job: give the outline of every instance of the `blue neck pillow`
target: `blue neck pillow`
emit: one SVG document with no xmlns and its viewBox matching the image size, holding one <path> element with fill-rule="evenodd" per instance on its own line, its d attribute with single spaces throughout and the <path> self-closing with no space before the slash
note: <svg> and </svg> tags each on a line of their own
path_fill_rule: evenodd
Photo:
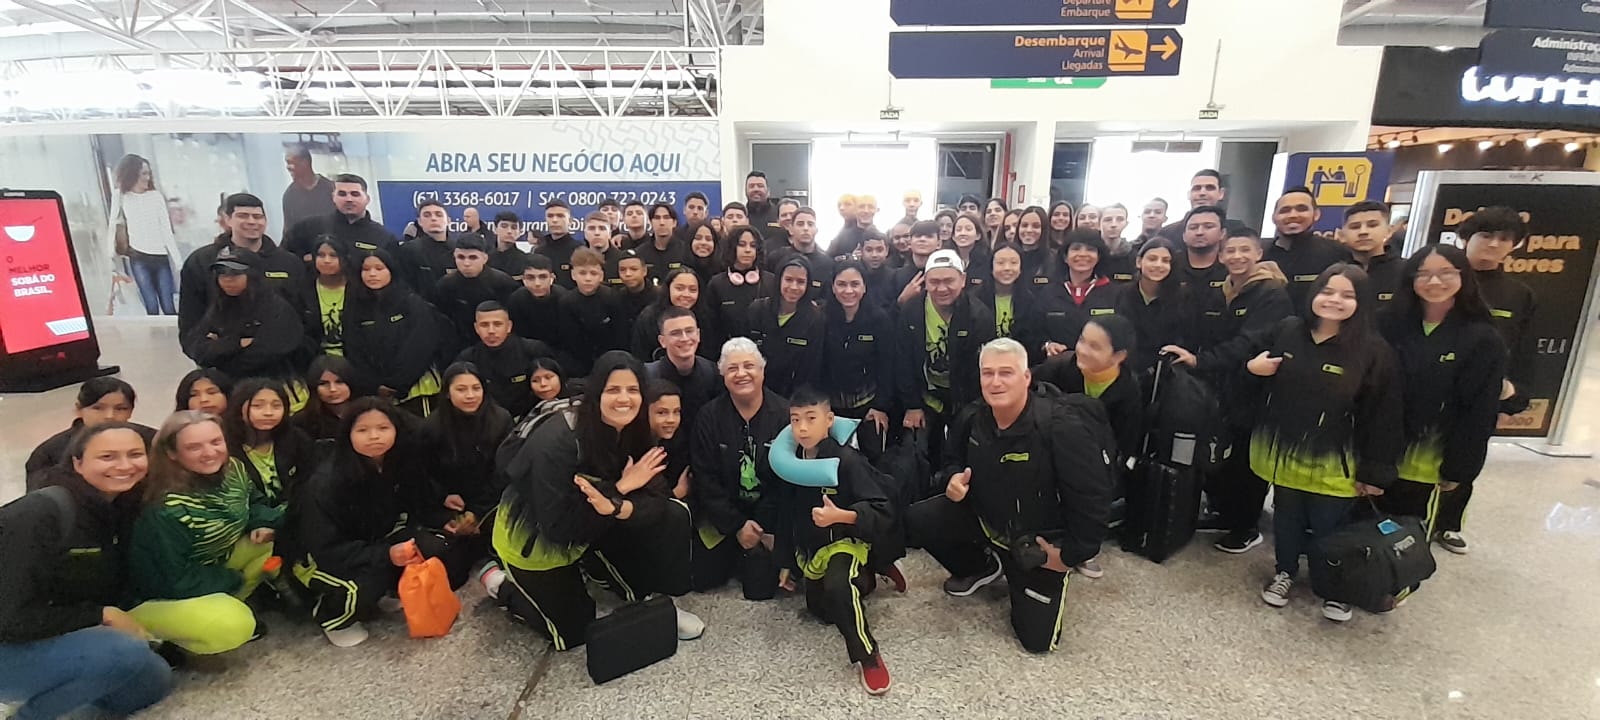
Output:
<svg viewBox="0 0 1600 720">
<path fill-rule="evenodd" d="M 819 488 L 837 487 L 839 458 L 800 459 L 797 455 L 798 446 L 790 426 L 785 426 L 771 443 L 769 451 L 769 464 L 775 474 L 787 482 L 797 486 Z M 842 445 L 847 443 L 861 421 L 855 419 L 836 417 L 830 429 L 830 436 Z"/>
</svg>

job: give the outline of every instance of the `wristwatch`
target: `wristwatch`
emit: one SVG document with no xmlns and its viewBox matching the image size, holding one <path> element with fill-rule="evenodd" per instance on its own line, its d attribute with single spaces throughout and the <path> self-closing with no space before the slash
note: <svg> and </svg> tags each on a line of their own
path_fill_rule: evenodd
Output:
<svg viewBox="0 0 1600 720">
<path fill-rule="evenodd" d="M 618 518 L 622 512 L 624 500 L 618 498 L 613 500 L 614 507 L 613 512 L 608 516 L 614 518 Z"/>
</svg>

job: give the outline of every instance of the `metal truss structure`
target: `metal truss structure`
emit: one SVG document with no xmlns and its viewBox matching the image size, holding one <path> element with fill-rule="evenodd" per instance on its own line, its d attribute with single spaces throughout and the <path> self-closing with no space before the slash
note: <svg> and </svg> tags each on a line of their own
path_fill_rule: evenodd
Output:
<svg viewBox="0 0 1600 720">
<path fill-rule="evenodd" d="M 19 40 L 0 42 L 0 67 L 0 124 L 114 119 L 205 117 L 713 117 L 718 114 L 717 85 L 722 45 L 761 42 L 763 0 L 0 0 L 0 36 Z"/>
</svg>

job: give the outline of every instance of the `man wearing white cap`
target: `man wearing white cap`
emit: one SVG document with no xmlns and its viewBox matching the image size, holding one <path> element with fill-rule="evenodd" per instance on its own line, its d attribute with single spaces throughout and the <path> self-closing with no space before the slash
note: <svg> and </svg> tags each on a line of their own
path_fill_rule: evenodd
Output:
<svg viewBox="0 0 1600 720">
<path fill-rule="evenodd" d="M 965 265 L 955 250 L 938 250 L 930 256 L 922 274 L 924 291 L 900 306 L 897 352 L 900 364 L 896 373 L 896 391 L 900 406 L 905 409 L 904 425 L 908 428 L 927 428 L 928 456 L 938 462 L 946 424 L 963 406 L 979 399 L 978 354 L 982 346 L 996 336 L 991 311 L 978 300 L 963 293 L 966 284 Z"/>
</svg>

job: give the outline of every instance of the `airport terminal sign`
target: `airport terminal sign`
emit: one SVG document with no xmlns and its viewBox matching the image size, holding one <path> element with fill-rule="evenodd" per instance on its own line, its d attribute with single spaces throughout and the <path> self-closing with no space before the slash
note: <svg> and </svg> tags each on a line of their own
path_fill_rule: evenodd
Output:
<svg viewBox="0 0 1600 720">
<path fill-rule="evenodd" d="M 891 74 L 896 78 L 909 79 L 1147 76 L 1174 76 L 1179 74 L 1183 41 L 1177 31 L 1168 29 L 1135 30 L 1035 31 L 948 31 L 891 33 L 889 60 Z"/>
<path fill-rule="evenodd" d="M 960 26 L 1049 25 L 1181 25 L 1187 20 L 1188 0 L 891 0 L 890 15 L 898 25 Z"/>
</svg>

